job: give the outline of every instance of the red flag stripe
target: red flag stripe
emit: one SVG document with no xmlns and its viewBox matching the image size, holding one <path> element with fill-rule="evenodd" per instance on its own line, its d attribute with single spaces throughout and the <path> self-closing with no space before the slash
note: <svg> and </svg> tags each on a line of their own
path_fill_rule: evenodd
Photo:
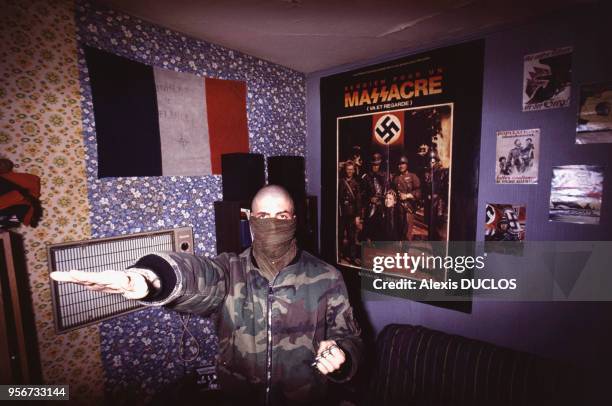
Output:
<svg viewBox="0 0 612 406">
<path fill-rule="evenodd" d="M 249 152 L 248 128 L 246 110 L 246 83 L 241 81 L 225 80 L 205 78 L 206 101 L 211 159 L 212 174 L 221 174 L 221 155 L 226 153 Z"/>
</svg>

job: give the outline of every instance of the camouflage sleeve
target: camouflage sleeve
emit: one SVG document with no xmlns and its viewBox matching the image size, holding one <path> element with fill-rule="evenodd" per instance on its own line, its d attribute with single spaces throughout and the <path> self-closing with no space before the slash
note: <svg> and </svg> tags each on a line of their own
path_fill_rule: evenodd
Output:
<svg viewBox="0 0 612 406">
<path fill-rule="evenodd" d="M 361 359 L 363 343 L 360 337 L 361 331 L 354 317 L 352 308 L 349 302 L 346 287 L 341 275 L 338 272 L 338 277 L 334 282 L 328 298 L 327 319 L 326 340 L 334 340 L 338 345 L 346 354 L 346 360 L 339 370 L 327 376 L 330 380 L 340 383 L 350 380 L 355 374 Z"/>
<path fill-rule="evenodd" d="M 134 267 L 150 269 L 157 274 L 161 281 L 161 289 L 140 300 L 141 304 L 149 306 L 165 306 L 176 311 L 192 313 L 203 315 L 208 315 L 217 310 L 224 299 L 227 291 L 229 262 L 228 254 L 223 254 L 214 259 L 210 259 L 190 254 L 173 252 L 159 252 L 144 256 L 135 263 Z"/>
</svg>

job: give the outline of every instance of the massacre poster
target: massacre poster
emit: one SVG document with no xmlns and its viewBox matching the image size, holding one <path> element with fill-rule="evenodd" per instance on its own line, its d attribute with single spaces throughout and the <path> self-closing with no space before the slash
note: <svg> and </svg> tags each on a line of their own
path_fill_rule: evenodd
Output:
<svg viewBox="0 0 612 406">
<path fill-rule="evenodd" d="M 322 252 L 327 261 L 346 267 L 363 268 L 362 249 L 373 242 L 384 241 L 426 241 L 473 240 L 475 236 L 477 183 L 482 96 L 483 41 L 475 41 L 326 77 L 321 79 L 322 157 Z"/>
</svg>

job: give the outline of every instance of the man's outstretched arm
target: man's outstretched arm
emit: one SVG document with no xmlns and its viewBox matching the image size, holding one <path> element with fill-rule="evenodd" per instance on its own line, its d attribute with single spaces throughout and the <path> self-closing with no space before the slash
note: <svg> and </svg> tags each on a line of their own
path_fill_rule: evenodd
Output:
<svg viewBox="0 0 612 406">
<path fill-rule="evenodd" d="M 227 290 L 227 271 L 230 259 L 228 255 L 223 254 L 213 260 L 189 254 L 170 252 L 161 252 L 147 255 L 139 259 L 134 266 L 122 271 L 86 272 L 74 270 L 67 272 L 54 272 L 50 274 L 51 278 L 60 282 L 69 282 L 81 285 L 92 291 L 121 294 L 127 298 L 139 300 L 142 304 L 150 306 L 159 306 L 163 305 L 174 310 L 205 315 L 214 312 L 224 300 Z"/>
<path fill-rule="evenodd" d="M 170 252 L 162 252 L 147 255 L 141 258 L 135 263 L 134 267 L 147 269 L 153 271 L 160 280 L 160 290 L 152 291 L 139 301 L 145 305 L 163 305 L 176 311 L 206 315 L 216 311 L 225 298 L 227 291 L 229 262 L 231 258 L 225 253 L 212 260 L 207 258 L 184 253 Z"/>
</svg>

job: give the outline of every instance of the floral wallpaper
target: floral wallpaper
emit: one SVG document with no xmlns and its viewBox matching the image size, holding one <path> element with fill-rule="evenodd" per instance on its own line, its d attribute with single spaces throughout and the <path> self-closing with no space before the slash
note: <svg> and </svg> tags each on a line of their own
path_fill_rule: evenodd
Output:
<svg viewBox="0 0 612 406">
<path fill-rule="evenodd" d="M 68 2 L 58 1 L 54 2 L 26 0 L 2 1 L 0 13 L 0 144 L 0 154 L 14 162 L 16 171 L 37 174 L 42 180 L 42 203 L 45 213 L 37 228 L 21 227 L 15 231 L 23 236 L 44 382 L 50 384 L 69 384 L 71 398 L 95 403 L 101 400 L 104 384 L 104 375 L 99 352 L 100 336 L 97 326 L 83 328 L 66 334 L 56 335 L 52 313 L 46 253 L 46 244 L 91 238 L 90 209 L 88 201 L 85 162 L 86 156 L 83 139 L 73 6 Z"/>
<path fill-rule="evenodd" d="M 303 74 L 223 47 L 199 41 L 112 10 L 86 2 L 76 2 L 77 39 L 79 43 L 99 48 L 148 65 L 210 77 L 245 81 L 247 85 L 247 107 L 250 150 L 267 155 L 305 155 L 305 78 Z M 193 227 L 196 254 L 211 256 L 216 253 L 213 201 L 222 199 L 221 176 L 191 177 L 153 177 L 97 179 L 96 139 L 92 100 L 83 50 L 79 47 L 78 60 L 82 93 L 83 128 L 86 151 L 85 161 L 90 204 L 92 236 L 99 237 L 180 226 Z M 216 349 L 214 326 L 210 320 L 192 316 L 187 324 L 192 337 L 184 333 L 182 315 L 165 310 L 151 308 L 101 323 L 101 354 L 105 372 L 107 395 L 112 401 L 143 402 L 158 398 L 178 385 L 183 386 L 195 382 L 198 368 L 212 363 Z"/>
<path fill-rule="evenodd" d="M 210 320 L 194 316 L 187 317 L 164 309 L 148 308 L 93 326 L 57 336 L 54 330 L 46 254 L 46 244 L 181 226 L 193 226 L 197 254 L 210 256 L 215 254 L 213 202 L 222 198 L 220 176 L 195 177 L 97 178 L 95 127 L 87 71 L 80 44 L 91 45 L 146 64 L 217 78 L 243 80 L 247 82 L 247 110 L 251 151 L 267 155 L 305 155 L 305 79 L 303 74 L 223 47 L 195 40 L 169 30 L 85 1 L 55 0 L 0 0 L 0 106 L 0 154 L 14 161 L 16 170 L 36 174 L 42 178 L 43 219 L 37 228 L 22 227 L 17 230 L 24 238 L 44 383 L 70 384 L 71 403 L 93 404 L 105 402 L 139 404 L 163 398 L 165 390 L 193 384 L 196 369 L 210 363 L 216 350 L 214 326 Z"/>
<path fill-rule="evenodd" d="M 303 74 L 220 46 L 196 40 L 116 11 L 84 2 L 76 2 L 77 41 L 149 65 L 210 77 L 245 81 L 247 85 L 247 112 L 251 152 L 267 155 L 305 155 L 305 78 Z M 97 163 L 93 107 L 83 51 L 79 48 L 79 66 L 83 97 L 82 105 L 85 142 L 87 152 L 86 165 L 92 211 L 92 232 L 96 237 L 189 224 L 194 227 L 197 249 L 200 254 L 215 255 L 213 201 L 222 199 L 221 176 L 191 177 L 158 177 L 97 179 Z"/>
</svg>

